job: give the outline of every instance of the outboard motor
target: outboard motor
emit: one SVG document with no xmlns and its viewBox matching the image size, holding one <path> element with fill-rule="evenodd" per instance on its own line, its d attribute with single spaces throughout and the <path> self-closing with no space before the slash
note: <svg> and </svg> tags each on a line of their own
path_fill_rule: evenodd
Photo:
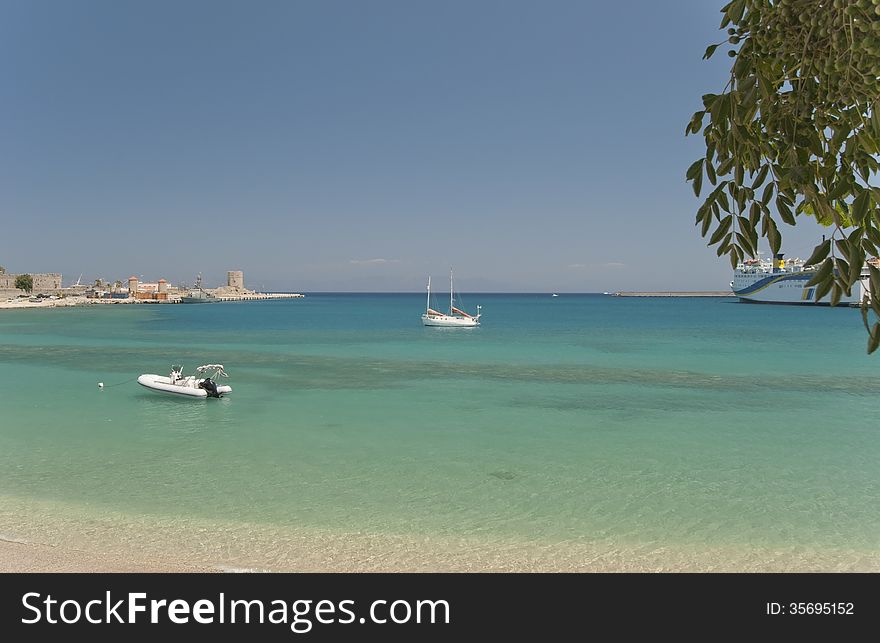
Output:
<svg viewBox="0 0 880 643">
<path fill-rule="evenodd" d="M 219 398 L 222 396 L 218 392 L 216 383 L 210 379 L 204 379 L 199 383 L 199 387 L 207 391 L 209 397 L 214 397 Z"/>
</svg>

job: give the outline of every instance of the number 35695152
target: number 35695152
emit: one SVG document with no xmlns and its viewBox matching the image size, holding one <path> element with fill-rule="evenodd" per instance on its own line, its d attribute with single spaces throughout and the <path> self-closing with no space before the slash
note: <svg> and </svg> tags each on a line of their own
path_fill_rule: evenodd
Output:
<svg viewBox="0 0 880 643">
<path fill-rule="evenodd" d="M 788 603 L 788 613 L 793 614 L 813 614 L 820 615 L 843 614 L 854 614 L 854 603 L 830 603 L 826 602 L 820 603 L 804 602 Z"/>
</svg>

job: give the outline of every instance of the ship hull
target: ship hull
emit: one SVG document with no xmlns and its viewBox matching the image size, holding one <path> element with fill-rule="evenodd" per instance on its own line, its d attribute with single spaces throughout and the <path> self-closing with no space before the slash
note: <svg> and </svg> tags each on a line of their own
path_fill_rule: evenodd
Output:
<svg viewBox="0 0 880 643">
<path fill-rule="evenodd" d="M 810 271 L 792 273 L 773 273 L 766 275 L 737 275 L 732 285 L 733 292 L 742 302 L 800 305 L 830 305 L 830 295 L 827 294 L 817 302 L 815 298 L 816 285 L 807 285 L 816 272 Z M 863 295 L 867 290 L 864 279 L 853 285 L 850 296 L 844 294 L 840 300 L 840 305 L 858 306 L 861 302 Z"/>
<path fill-rule="evenodd" d="M 216 298 L 193 297 L 185 296 L 180 298 L 180 302 L 186 304 L 215 303 L 221 301 Z"/>
</svg>

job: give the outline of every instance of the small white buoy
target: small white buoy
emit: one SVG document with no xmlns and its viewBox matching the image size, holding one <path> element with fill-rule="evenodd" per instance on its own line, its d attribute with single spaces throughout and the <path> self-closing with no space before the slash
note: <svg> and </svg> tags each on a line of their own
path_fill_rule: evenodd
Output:
<svg viewBox="0 0 880 643">
<path fill-rule="evenodd" d="M 103 388 L 104 387 L 104 383 L 103 382 L 99 382 L 98 385 L 99 388 Z"/>
</svg>

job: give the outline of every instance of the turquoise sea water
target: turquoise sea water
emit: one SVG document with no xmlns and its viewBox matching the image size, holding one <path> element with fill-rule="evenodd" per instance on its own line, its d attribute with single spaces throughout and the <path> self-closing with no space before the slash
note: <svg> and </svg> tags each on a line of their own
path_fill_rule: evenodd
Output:
<svg viewBox="0 0 880 643">
<path fill-rule="evenodd" d="M 513 538 L 534 544 L 616 542 L 637 546 L 788 547 L 876 552 L 880 547 L 880 451 L 878 358 L 865 355 L 866 336 L 857 310 L 748 305 L 725 299 L 642 299 L 584 295 L 467 295 L 467 305 L 483 304 L 483 326 L 475 330 L 422 328 L 423 294 L 314 294 L 302 299 L 203 305 L 124 305 L 56 310 L 0 311 L 0 491 L 6 497 L 68 504 L 82 511 L 119 511 L 148 522 L 151 516 L 179 516 L 296 528 L 423 537 Z M 162 396 L 128 381 L 145 372 L 166 373 L 173 362 L 191 367 L 210 362 L 225 363 L 234 392 L 221 400 L 193 400 Z"/>
</svg>

